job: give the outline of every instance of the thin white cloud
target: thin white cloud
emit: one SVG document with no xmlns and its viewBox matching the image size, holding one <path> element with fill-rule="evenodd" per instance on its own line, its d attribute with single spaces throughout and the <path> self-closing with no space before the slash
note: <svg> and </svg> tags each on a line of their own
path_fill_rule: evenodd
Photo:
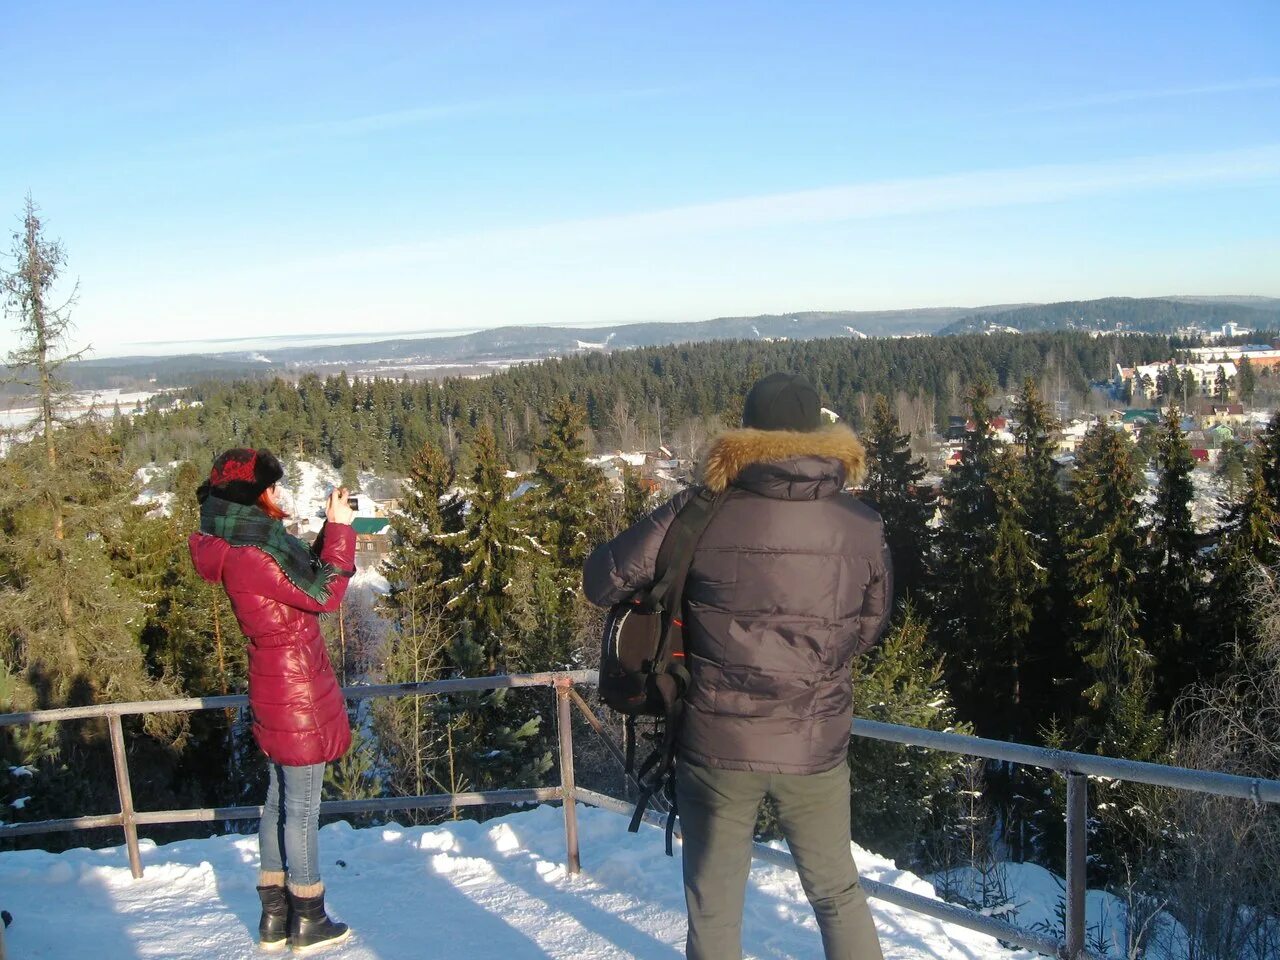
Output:
<svg viewBox="0 0 1280 960">
<path fill-rule="evenodd" d="M 486 112 L 510 106 L 513 101 L 481 100 L 419 107 L 329 120 L 289 124 L 272 131 L 277 135 L 292 137 L 339 137 L 356 136 L 424 125 L 440 120 Z"/>
<path fill-rule="evenodd" d="M 775 228 L 801 224 L 830 223 L 967 210 L 1052 203 L 1089 198 L 1218 185 L 1259 182 L 1280 178 L 1280 143 L 1250 148 L 1208 153 L 1162 155 L 1080 164 L 1059 164 L 969 172 L 942 176 L 891 180 L 717 201 L 663 209 L 464 234 L 413 244 L 362 249 L 311 260 L 297 266 L 328 269 L 375 261 L 385 266 L 429 261 L 469 253 L 488 255 L 513 249 L 536 252 L 567 246 L 611 244 L 648 244 L 671 238 Z"/>
<path fill-rule="evenodd" d="M 1180 99 L 1201 96 L 1251 92 L 1280 89 L 1280 77 L 1260 77 L 1245 80 L 1188 86 L 1114 91 L 1069 98 L 1013 108 L 1008 113 L 1016 114 L 1049 112 L 1081 108 L 1166 99 Z"/>
<path fill-rule="evenodd" d="M 676 88 L 655 86 L 611 91 L 589 91 L 557 94 L 521 95 L 426 105 L 395 110 L 310 121 L 287 122 L 267 127 L 236 130 L 218 135 L 217 140 L 236 142 L 298 141 L 351 138 L 397 130 L 410 129 L 460 117 L 499 114 L 527 115 L 552 111 L 568 106 L 601 105 L 618 102 L 650 99 L 672 95 Z"/>
</svg>

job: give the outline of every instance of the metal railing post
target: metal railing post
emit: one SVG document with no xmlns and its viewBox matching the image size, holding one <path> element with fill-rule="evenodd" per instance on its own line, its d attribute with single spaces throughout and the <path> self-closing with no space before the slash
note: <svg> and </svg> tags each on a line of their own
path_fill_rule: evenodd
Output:
<svg viewBox="0 0 1280 960">
<path fill-rule="evenodd" d="M 559 758 L 567 854 L 567 872 L 572 875 L 580 873 L 580 857 L 576 805 L 577 797 L 574 769 L 571 702 L 572 680 L 567 677 L 555 682 L 559 743 Z"/>
<path fill-rule="evenodd" d="M 1065 944 L 1064 953 L 1066 960 L 1074 960 L 1083 955 L 1085 945 L 1086 915 L 1086 895 L 1088 792 L 1088 781 L 1086 775 L 1070 772 L 1067 776 L 1067 796 L 1066 827 L 1067 831 Z"/>
<path fill-rule="evenodd" d="M 132 875 L 135 880 L 143 876 L 133 800 L 123 736 L 121 716 L 116 713 L 109 713 L 107 718 L 120 805 L 120 816 Z"/>
</svg>

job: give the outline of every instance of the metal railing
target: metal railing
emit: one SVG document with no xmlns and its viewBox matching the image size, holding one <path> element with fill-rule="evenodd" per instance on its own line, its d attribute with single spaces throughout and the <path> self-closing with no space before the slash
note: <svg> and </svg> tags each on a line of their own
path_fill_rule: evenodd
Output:
<svg viewBox="0 0 1280 960">
<path fill-rule="evenodd" d="M 261 817 L 262 806 L 195 808 L 139 812 L 135 808 L 123 736 L 122 717 L 245 707 L 250 703 L 246 694 L 213 697 L 117 703 L 4 714 L 0 715 L 0 727 L 75 720 L 103 719 L 107 721 L 120 808 L 120 813 L 0 825 L 0 838 L 115 827 L 122 828 L 133 877 L 143 877 L 137 827 L 145 825 L 254 819 Z M 427 695 L 443 695 L 508 688 L 553 687 L 556 693 L 561 786 L 322 802 L 321 813 L 333 815 L 450 808 L 491 804 L 536 803 L 574 798 L 573 752 L 569 693 L 574 683 L 595 684 L 596 671 L 570 671 L 342 688 L 347 701 Z M 579 871 L 576 814 L 573 803 L 564 803 L 568 872 Z"/>
<path fill-rule="evenodd" d="M 1086 835 L 1089 776 L 1136 782 L 1263 803 L 1280 803 L 1280 781 L 1260 779 L 1082 754 L 858 719 L 852 723 L 853 736 L 1054 770 L 1067 775 L 1067 865 L 1064 939 L 1060 940 L 969 909 L 865 878 L 861 882 L 868 896 L 1047 955 L 1072 960 L 1101 960 L 1085 948 Z M 625 759 L 600 718 L 574 687 L 596 685 L 598 672 L 584 670 L 343 688 L 347 700 L 448 694 L 508 688 L 552 687 L 556 694 L 560 785 L 549 787 L 323 802 L 320 812 L 331 815 L 561 801 L 564 814 L 567 871 L 573 875 L 580 871 L 576 801 L 629 816 L 634 808 L 628 801 L 576 786 L 571 711 L 575 706 L 618 763 Z M 143 876 L 137 825 L 248 819 L 260 818 L 262 806 L 142 811 L 134 808 L 121 720 L 125 716 L 246 707 L 247 695 L 109 704 L 0 715 L 0 727 L 82 719 L 107 720 L 120 804 L 120 813 L 0 826 L 0 838 L 112 827 L 122 828 L 133 877 Z M 794 871 L 795 863 L 787 852 L 756 842 L 753 857 Z M 652 811 L 644 819 L 660 825 L 663 813 Z"/>
</svg>

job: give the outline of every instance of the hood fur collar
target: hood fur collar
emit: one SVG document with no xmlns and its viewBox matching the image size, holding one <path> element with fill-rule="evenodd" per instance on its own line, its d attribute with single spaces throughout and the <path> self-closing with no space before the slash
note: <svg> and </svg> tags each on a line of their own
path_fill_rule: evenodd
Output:
<svg viewBox="0 0 1280 960">
<path fill-rule="evenodd" d="M 728 487 L 748 465 L 755 463 L 774 463 L 801 457 L 816 457 L 840 460 L 847 470 L 846 484 L 854 486 L 860 483 L 865 473 L 866 455 L 863 446 L 850 428 L 837 424 L 809 432 L 742 429 L 729 432 L 718 438 L 711 447 L 702 471 L 703 481 L 710 490 L 719 493 Z"/>
</svg>

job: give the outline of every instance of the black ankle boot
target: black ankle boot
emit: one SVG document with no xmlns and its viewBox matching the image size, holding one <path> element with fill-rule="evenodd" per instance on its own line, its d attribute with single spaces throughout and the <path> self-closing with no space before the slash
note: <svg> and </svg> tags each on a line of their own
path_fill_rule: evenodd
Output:
<svg viewBox="0 0 1280 960">
<path fill-rule="evenodd" d="M 262 948 L 269 951 L 281 950 L 288 944 L 289 901 L 284 886 L 257 886 L 257 890 L 262 904 L 262 912 L 259 925 L 259 941 Z"/>
<path fill-rule="evenodd" d="M 316 896 L 302 897 L 289 890 L 288 897 L 291 910 L 288 927 L 288 941 L 295 954 L 305 954 L 329 945 L 344 941 L 351 934 L 348 925 L 331 920 L 326 914 L 323 891 Z"/>
</svg>

